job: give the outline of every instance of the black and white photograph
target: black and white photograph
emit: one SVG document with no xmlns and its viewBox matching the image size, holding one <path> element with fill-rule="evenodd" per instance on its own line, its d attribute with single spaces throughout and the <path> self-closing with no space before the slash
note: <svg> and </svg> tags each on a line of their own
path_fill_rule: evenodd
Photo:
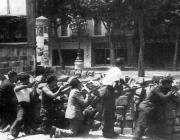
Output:
<svg viewBox="0 0 180 140">
<path fill-rule="evenodd" d="M 180 0 L 0 0 L 0 140 L 81 140 L 87 139 L 104 140 L 108 139 L 127 140 L 180 140 L 180 24 Z"/>
</svg>

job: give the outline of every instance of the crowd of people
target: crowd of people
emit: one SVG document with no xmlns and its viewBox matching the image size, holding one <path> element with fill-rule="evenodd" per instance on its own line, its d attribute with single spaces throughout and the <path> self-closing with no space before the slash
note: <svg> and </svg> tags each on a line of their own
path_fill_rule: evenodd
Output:
<svg viewBox="0 0 180 140">
<path fill-rule="evenodd" d="M 101 117 L 102 135 L 106 138 L 113 138 L 119 135 L 114 131 L 115 113 L 115 99 L 123 93 L 123 86 L 130 88 L 130 87 L 122 78 L 121 70 L 115 66 L 108 71 L 103 79 L 102 84 L 96 91 L 96 95 L 83 92 L 83 83 L 76 77 L 71 77 L 65 85 L 58 85 L 58 78 L 53 74 L 48 75 L 44 84 L 40 82 L 30 80 L 31 76 L 27 73 L 23 72 L 18 74 L 13 71 L 8 72 L 8 74 L 1 79 L 0 92 L 0 128 L 2 132 L 9 131 L 8 139 L 15 139 L 22 130 L 26 134 L 38 134 L 36 133 L 48 134 L 52 137 L 56 138 L 63 137 L 72 137 L 82 133 L 89 133 L 90 128 L 87 124 L 88 117 L 93 115 L 97 112 L 95 106 L 97 103 L 101 104 Z M 148 120 L 151 119 L 152 114 L 156 114 L 156 108 L 165 104 L 167 100 L 173 97 L 176 91 L 177 90 L 171 90 L 173 81 L 172 76 L 167 76 L 160 81 L 147 95 L 145 99 L 138 105 L 138 115 L 135 127 L 133 140 L 140 140 L 147 125 Z M 61 103 L 65 97 L 64 93 L 68 91 L 67 101 L 67 105 L 58 110 L 56 105 L 55 98 Z M 40 121 L 38 126 L 34 116 L 37 103 L 40 103 L 39 113 L 40 115 Z M 89 117 L 91 121 L 94 117 Z"/>
</svg>

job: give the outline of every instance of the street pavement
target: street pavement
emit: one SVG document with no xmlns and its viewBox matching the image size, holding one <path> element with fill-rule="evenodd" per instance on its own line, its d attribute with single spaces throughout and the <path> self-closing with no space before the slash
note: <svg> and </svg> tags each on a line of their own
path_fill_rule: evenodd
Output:
<svg viewBox="0 0 180 140">
<path fill-rule="evenodd" d="M 37 134 L 37 135 L 21 136 L 15 140 L 73 140 L 71 139 L 76 140 L 85 140 L 83 139 L 92 140 L 108 140 L 107 138 L 103 138 L 102 136 L 102 132 L 100 130 L 98 131 L 92 131 L 88 134 L 86 134 L 79 136 L 74 137 L 60 138 L 50 138 L 49 135 Z M 116 138 L 112 138 L 114 139 L 121 140 L 130 140 L 132 139 L 132 135 L 120 135 Z M 0 140 L 8 140 L 7 138 L 7 134 L 9 133 L 0 133 Z M 153 140 L 148 138 L 147 138 L 143 138 L 143 140 Z"/>
</svg>

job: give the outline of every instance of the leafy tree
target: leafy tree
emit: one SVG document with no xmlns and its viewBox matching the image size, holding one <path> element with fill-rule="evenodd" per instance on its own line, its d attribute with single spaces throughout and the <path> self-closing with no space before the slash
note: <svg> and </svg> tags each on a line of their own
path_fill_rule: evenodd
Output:
<svg viewBox="0 0 180 140">
<path fill-rule="evenodd" d="M 180 1 L 178 0 L 172 0 L 168 2 L 162 9 L 163 10 L 162 15 L 163 19 L 162 19 L 166 24 L 167 25 L 170 27 L 173 33 L 174 35 L 175 33 L 175 38 L 173 34 L 173 37 L 175 41 L 174 55 L 173 57 L 172 70 L 177 70 L 177 66 L 178 52 L 179 41 L 180 27 Z"/>
<path fill-rule="evenodd" d="M 102 21 L 107 31 L 107 35 L 108 37 L 110 50 L 111 64 L 113 65 L 115 57 L 115 49 L 112 41 L 114 29 L 116 29 L 118 24 L 118 28 L 124 29 L 131 28 L 133 25 L 137 30 L 139 38 L 139 42 L 140 50 L 139 48 L 138 69 L 138 74 L 139 76 L 143 76 L 145 75 L 144 68 L 144 52 L 145 44 L 144 29 L 144 25 L 154 18 L 157 17 L 160 8 L 168 2 L 168 0 L 150 0 L 152 1 L 146 0 L 84 0 L 84 4 L 89 10 L 89 15 L 93 17 Z"/>
<path fill-rule="evenodd" d="M 80 4 L 83 4 L 84 3 L 80 1 L 82 0 L 38 0 L 37 3 L 37 12 L 39 16 L 42 15 L 43 15 L 48 18 L 50 22 L 49 27 L 50 34 L 52 37 L 54 32 L 54 34 L 55 42 L 58 43 L 58 37 L 57 30 L 60 25 L 65 25 L 70 24 L 73 19 L 79 15 L 83 18 L 86 18 L 87 16 L 86 14 L 88 13 L 84 6 Z M 60 64 L 64 69 L 64 63 L 61 52 L 60 46 L 61 45 L 57 44 L 59 49 L 60 59 Z M 50 39 L 52 39 L 51 37 Z"/>
<path fill-rule="evenodd" d="M 130 19 L 131 17 L 133 21 L 134 20 L 138 33 L 139 39 L 139 44 L 140 48 L 139 50 L 138 67 L 138 76 L 143 76 L 145 75 L 144 64 L 144 53 L 145 45 L 144 28 L 144 24 L 149 21 L 152 17 L 157 16 L 158 13 L 161 6 L 162 6 L 168 2 L 168 0 L 123 0 L 124 4 L 127 5 L 128 9 L 129 10 L 131 14 Z"/>
<path fill-rule="evenodd" d="M 113 37 L 114 29 L 118 27 L 118 28 L 127 27 L 128 24 L 129 26 L 128 10 L 127 10 L 125 5 L 122 4 L 123 0 L 81 0 L 81 6 L 85 8 L 86 10 L 87 15 L 92 18 L 96 19 L 102 22 L 104 26 L 107 31 L 108 43 L 109 41 L 110 55 L 111 65 L 114 65 L 115 55 L 115 48 L 113 42 Z"/>
</svg>

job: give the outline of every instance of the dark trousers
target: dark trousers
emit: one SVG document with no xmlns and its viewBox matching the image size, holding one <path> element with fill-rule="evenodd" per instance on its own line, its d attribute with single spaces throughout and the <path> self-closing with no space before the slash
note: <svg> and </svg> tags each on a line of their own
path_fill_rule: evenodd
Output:
<svg viewBox="0 0 180 140">
<path fill-rule="evenodd" d="M 17 106 L 16 101 L 12 102 L 14 101 L 4 100 L 1 99 L 0 102 L 0 119 L 3 123 L 4 126 L 11 124 L 9 125 L 13 125 L 12 124 L 16 118 L 17 108 Z M 1 128 L 1 123 L 0 126 Z M 5 102 L 7 103 L 4 103 Z M 3 126 L 2 127 L 3 129 Z"/>
<path fill-rule="evenodd" d="M 20 131 L 23 124 L 24 124 L 24 129 L 25 133 L 29 133 L 32 121 L 31 112 L 31 107 L 29 103 L 25 102 L 22 102 L 18 104 L 17 109 L 17 115 L 15 120 L 10 129 L 10 134 L 14 136 L 15 137 L 17 137 Z"/>
<path fill-rule="evenodd" d="M 0 107 L 1 108 L 5 108 L 5 110 L 1 109 L 0 112 L 0 129 L 2 129 L 8 125 L 12 125 L 12 124 L 14 121 L 16 117 L 16 109 L 12 110 L 14 109 L 9 109 L 9 107 Z"/>
<path fill-rule="evenodd" d="M 150 113 L 150 111 L 145 111 L 141 110 L 140 112 L 139 110 L 138 117 L 134 131 L 133 138 L 132 140 L 140 140 L 142 137 L 144 133 L 144 131 L 147 127 L 148 122 Z"/>
<path fill-rule="evenodd" d="M 165 116 L 164 118 L 165 114 L 164 105 L 160 105 L 162 106 L 158 106 L 156 109 L 144 108 L 140 108 L 138 113 L 138 117 L 136 123 L 133 136 L 133 140 L 140 140 L 144 134 L 144 132 L 146 128 L 150 128 L 150 134 L 152 133 L 154 135 L 159 136 L 157 135 L 161 136 L 158 134 L 161 134 L 161 128 L 159 128 L 159 126 L 161 127 L 163 126 L 165 121 Z"/>
<path fill-rule="evenodd" d="M 46 131 L 48 133 L 52 126 L 53 125 L 57 126 L 60 125 L 55 123 L 59 123 L 61 121 L 65 121 L 65 112 L 64 112 L 60 110 L 56 110 L 52 108 L 41 108 L 40 113 L 40 115 L 42 119 L 41 129 L 44 131 Z"/>
<path fill-rule="evenodd" d="M 103 101 L 103 117 L 102 115 L 103 123 L 103 136 L 108 135 L 106 136 L 111 135 L 114 133 L 114 129 L 115 115 L 115 100 L 114 91 L 113 87 L 109 86 L 106 89 L 105 94 L 102 101 Z"/>
</svg>

